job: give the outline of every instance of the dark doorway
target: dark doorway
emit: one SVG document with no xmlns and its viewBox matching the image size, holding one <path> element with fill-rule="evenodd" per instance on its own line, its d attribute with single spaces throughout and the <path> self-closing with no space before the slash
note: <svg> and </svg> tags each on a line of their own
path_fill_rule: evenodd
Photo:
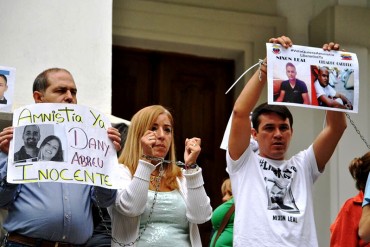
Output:
<svg viewBox="0 0 370 247">
<path fill-rule="evenodd" d="M 225 155 L 225 151 L 219 148 L 221 143 L 226 126 L 231 113 L 233 102 L 233 92 L 225 93 L 234 80 L 234 61 L 230 60 L 209 58 L 171 53 L 136 49 L 113 46 L 112 77 L 112 114 L 119 117 L 129 120 L 137 111 L 146 106 L 154 104 L 160 104 L 168 108 L 174 116 L 175 143 L 177 150 L 177 156 L 179 160 L 183 160 L 183 154 L 185 138 L 198 137 L 202 139 L 202 151 L 197 163 L 202 167 L 206 190 L 214 209 L 222 203 L 220 189 L 223 179 L 227 177 Z M 199 227 L 204 247 L 209 245 L 209 236 L 211 232 L 211 223 L 207 222 Z"/>
</svg>

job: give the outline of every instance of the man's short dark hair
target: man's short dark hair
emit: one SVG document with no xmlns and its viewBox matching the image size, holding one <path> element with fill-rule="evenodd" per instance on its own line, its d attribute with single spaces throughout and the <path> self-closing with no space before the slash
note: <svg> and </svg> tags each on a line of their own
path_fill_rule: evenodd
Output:
<svg viewBox="0 0 370 247">
<path fill-rule="evenodd" d="M 4 74 L 0 74 L 0 77 L 4 78 L 5 82 L 6 85 L 7 83 L 7 78 Z"/>
<path fill-rule="evenodd" d="M 259 116 L 266 113 L 274 113 L 278 115 L 284 120 L 288 118 L 289 120 L 290 126 L 292 129 L 293 125 L 293 117 L 291 113 L 287 107 L 282 105 L 270 105 L 266 103 L 262 103 L 262 104 L 255 108 L 252 114 L 252 121 L 253 127 L 258 133 L 258 129 L 260 122 Z"/>
<path fill-rule="evenodd" d="M 38 125 L 34 124 L 29 124 L 31 125 L 25 125 L 25 127 L 23 129 L 23 136 L 25 133 L 27 128 L 33 126 L 37 128 L 39 133 L 40 134 L 41 134 L 40 131 L 40 127 Z"/>
<path fill-rule="evenodd" d="M 45 92 L 45 91 L 49 85 L 48 82 L 48 77 L 49 73 L 53 72 L 64 71 L 70 74 L 70 72 L 65 69 L 59 68 L 52 68 L 45 70 L 38 75 L 34 81 L 33 86 L 33 92 L 37 91 L 41 92 Z"/>
<path fill-rule="evenodd" d="M 294 64 L 290 62 L 289 61 L 286 65 L 286 69 L 287 67 L 291 67 L 296 68 Z"/>
</svg>

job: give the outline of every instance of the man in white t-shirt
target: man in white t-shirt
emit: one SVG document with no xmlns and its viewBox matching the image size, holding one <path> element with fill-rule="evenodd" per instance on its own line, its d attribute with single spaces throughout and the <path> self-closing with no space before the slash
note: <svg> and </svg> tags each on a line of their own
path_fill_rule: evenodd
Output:
<svg viewBox="0 0 370 247">
<path fill-rule="evenodd" d="M 320 106 L 324 106 L 337 108 L 348 109 L 352 110 L 353 108 L 352 103 L 342 94 L 336 91 L 333 87 L 329 85 L 329 69 L 326 67 L 320 67 L 319 69 L 318 78 L 314 83 L 317 98 Z"/>
<path fill-rule="evenodd" d="M 284 160 L 293 132 L 293 118 L 287 107 L 280 105 L 274 105 L 262 104 L 253 110 L 266 83 L 266 63 L 260 67 L 245 86 L 234 105 L 226 158 L 228 171 L 231 179 L 236 208 L 234 224 L 234 246 L 242 247 L 246 246 L 251 247 L 272 246 L 277 247 L 318 247 L 314 218 L 312 191 L 314 182 L 324 170 L 326 164 L 330 158 L 347 125 L 344 113 L 335 111 L 328 111 L 326 117 L 326 125 L 313 143 L 307 149 L 296 154 L 290 160 Z M 288 37 L 283 36 L 278 38 L 271 38 L 269 42 L 281 44 L 285 48 L 291 47 L 292 43 Z M 251 134 L 258 143 L 259 149 L 258 153 L 253 152 L 248 138 Z M 330 43 L 323 46 L 324 50 L 340 49 L 338 44 Z M 252 110 L 252 128 L 249 116 Z M 261 79 L 258 78 L 261 72 Z"/>
</svg>

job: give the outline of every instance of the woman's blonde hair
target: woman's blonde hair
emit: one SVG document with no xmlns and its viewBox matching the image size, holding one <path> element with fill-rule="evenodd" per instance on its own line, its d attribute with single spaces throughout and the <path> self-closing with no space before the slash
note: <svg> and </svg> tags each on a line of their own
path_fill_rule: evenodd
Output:
<svg viewBox="0 0 370 247">
<path fill-rule="evenodd" d="M 228 179 L 225 179 L 221 186 L 221 191 L 223 197 L 226 193 L 230 193 L 228 194 L 232 195 L 232 190 L 230 178 L 226 178 Z"/>
<path fill-rule="evenodd" d="M 165 168 L 165 172 L 164 176 L 166 179 L 165 184 L 172 189 L 178 189 L 176 178 L 182 176 L 181 169 L 174 163 L 176 159 L 174 137 L 174 121 L 172 116 L 170 112 L 164 107 L 160 105 L 153 105 L 144 108 L 139 111 L 132 117 L 124 147 L 121 154 L 119 158 L 119 163 L 126 165 L 129 169 L 133 176 L 136 171 L 139 160 L 142 155 L 141 139 L 147 130 L 151 129 L 158 116 L 165 113 L 168 117 L 172 126 L 172 136 L 170 148 L 168 153 L 165 159 L 172 161 L 172 163 L 164 166 Z"/>
</svg>

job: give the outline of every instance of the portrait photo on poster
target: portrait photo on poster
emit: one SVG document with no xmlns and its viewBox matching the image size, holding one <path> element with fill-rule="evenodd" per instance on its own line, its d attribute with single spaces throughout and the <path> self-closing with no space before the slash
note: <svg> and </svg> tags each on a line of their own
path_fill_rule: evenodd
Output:
<svg viewBox="0 0 370 247">
<path fill-rule="evenodd" d="M 0 64 L 0 112 L 11 112 L 13 103 L 14 93 L 15 73 L 16 69 L 12 67 L 2 66 Z"/>
<path fill-rule="evenodd" d="M 267 65 L 268 87 L 268 104 L 279 104 L 311 108 L 323 109 L 325 110 L 329 107 L 336 111 L 341 111 L 354 113 L 358 113 L 359 91 L 359 77 L 358 62 L 356 54 L 348 52 L 338 51 L 325 51 L 320 48 L 309 47 L 293 45 L 292 47 L 286 49 L 276 44 L 266 43 L 268 67 Z"/>
</svg>

